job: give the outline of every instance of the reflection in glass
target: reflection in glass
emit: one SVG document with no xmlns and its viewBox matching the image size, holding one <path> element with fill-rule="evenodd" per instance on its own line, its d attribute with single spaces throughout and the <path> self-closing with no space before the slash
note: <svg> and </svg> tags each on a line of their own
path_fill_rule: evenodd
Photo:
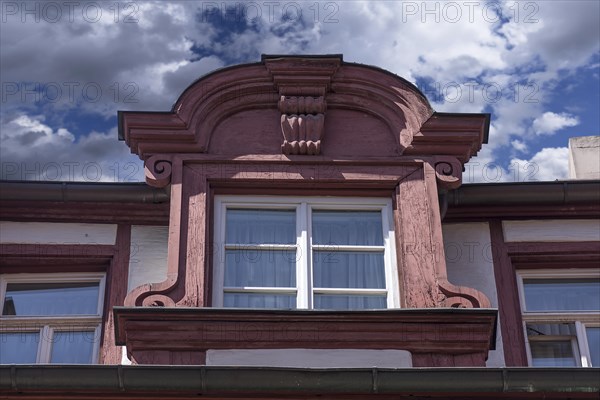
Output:
<svg viewBox="0 0 600 400">
<path fill-rule="evenodd" d="M 385 288 L 385 276 L 384 257 L 383 252 L 379 253 L 355 252 L 344 252 L 326 251 L 314 251 L 313 256 L 314 286 L 325 288 Z"/>
<path fill-rule="evenodd" d="M 32 364 L 36 362 L 38 348 L 40 336 L 39 332 L 20 332 L 8 333 L 0 333 L 0 364 Z"/>
<path fill-rule="evenodd" d="M 578 310 L 600 310 L 600 279 L 524 279 L 525 302 L 527 311 L 555 311 Z"/>
<path fill-rule="evenodd" d="M 296 244 L 296 217 L 295 210 L 242 209 L 228 209 L 226 213 L 226 244 Z"/>
<path fill-rule="evenodd" d="M 576 328 L 574 323 L 527 323 L 527 336 L 565 336 L 576 337 Z"/>
<path fill-rule="evenodd" d="M 532 365 L 538 367 L 568 367 L 577 366 L 577 363 L 573 354 L 572 344 L 570 340 L 566 341 L 531 341 L 530 346 L 532 357 Z"/>
<path fill-rule="evenodd" d="M 383 295 L 344 295 L 314 294 L 314 308 L 317 309 L 353 310 L 360 309 L 382 309 L 386 308 L 386 297 Z"/>
<path fill-rule="evenodd" d="M 71 315 L 79 314 L 88 315 L 96 315 L 98 312 L 99 282 L 74 282 L 72 283 L 8 283 L 3 308 L 3 315 L 28 316 Z"/>
<path fill-rule="evenodd" d="M 591 362 L 593 367 L 600 367 L 600 327 L 588 327 L 586 330 L 588 343 L 591 357 Z"/>
<path fill-rule="evenodd" d="M 316 245 L 355 245 L 378 246 L 383 245 L 382 215 L 380 211 L 348 211 L 326 210 L 313 210 L 312 215 L 313 237 L 312 243 Z"/>
<path fill-rule="evenodd" d="M 90 364 L 93 360 L 93 353 L 94 343 L 96 339 L 94 331 L 56 331 L 52 340 L 52 346 L 50 363 L 61 364 Z"/>
</svg>

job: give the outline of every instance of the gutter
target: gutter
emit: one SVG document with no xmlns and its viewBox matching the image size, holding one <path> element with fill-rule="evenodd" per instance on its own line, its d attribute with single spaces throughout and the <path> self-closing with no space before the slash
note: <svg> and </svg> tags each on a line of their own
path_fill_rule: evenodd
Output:
<svg viewBox="0 0 600 400">
<path fill-rule="evenodd" d="M 600 180 L 571 180 L 569 181 L 535 182 L 495 183 L 464 184 L 460 187 L 447 193 L 448 207 L 508 205 L 564 205 L 587 204 L 600 204 Z"/>
<path fill-rule="evenodd" d="M 464 184 L 457 189 L 449 191 L 440 198 L 440 207 L 453 208 L 476 206 L 547 205 L 581 205 L 585 204 L 596 205 L 600 204 L 600 180 L 572 180 L 568 181 Z M 31 200 L 69 202 L 122 202 L 145 203 L 169 203 L 169 194 L 167 190 L 152 187 L 143 182 L 129 183 L 52 182 L 22 181 L 0 181 L 0 200 Z"/>
<path fill-rule="evenodd" d="M 400 369 L 369 368 L 327 369 L 252 367 L 186 366 L 65 365 L 1 365 L 0 370 L 0 394 L 22 396 L 31 393 L 39 394 L 43 392 L 64 393 L 79 398 L 86 393 L 102 394 L 106 397 L 140 393 L 151 393 L 156 396 L 162 393 L 178 394 L 189 393 L 194 396 L 218 393 L 222 398 L 244 395 L 249 396 L 270 394 L 277 398 L 283 394 L 330 394 L 341 393 L 364 394 L 459 394 L 461 398 L 486 394 L 496 394 L 497 398 L 511 398 L 511 394 L 528 393 L 531 398 L 546 398 L 549 393 L 590 394 L 589 398 L 595 398 L 600 390 L 600 368 L 422 368 Z"/>
<path fill-rule="evenodd" d="M 169 203 L 169 193 L 165 190 L 152 187 L 143 182 L 135 183 L 99 183 L 77 182 L 43 182 L 21 181 L 0 181 L 0 200 L 4 201 L 17 200 L 49 201 L 58 202 L 104 202 L 127 203 Z"/>
</svg>

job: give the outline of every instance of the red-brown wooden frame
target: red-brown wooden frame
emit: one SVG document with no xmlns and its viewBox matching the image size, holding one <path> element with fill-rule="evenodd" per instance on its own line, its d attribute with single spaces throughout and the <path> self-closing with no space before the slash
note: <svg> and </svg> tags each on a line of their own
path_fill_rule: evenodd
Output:
<svg viewBox="0 0 600 400">
<path fill-rule="evenodd" d="M 600 242 L 596 241 L 582 242 L 505 242 L 503 233 L 502 220 L 496 219 L 490 221 L 490 233 L 495 277 L 497 288 L 499 308 L 499 317 L 501 328 L 506 366 L 528 366 L 517 280 L 517 269 L 536 269 L 597 268 L 600 263 Z"/>
</svg>

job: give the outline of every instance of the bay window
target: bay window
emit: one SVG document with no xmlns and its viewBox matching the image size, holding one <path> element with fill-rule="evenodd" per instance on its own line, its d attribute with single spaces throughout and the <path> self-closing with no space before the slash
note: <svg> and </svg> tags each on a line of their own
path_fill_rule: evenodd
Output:
<svg viewBox="0 0 600 400">
<path fill-rule="evenodd" d="M 397 278 L 391 200 L 376 198 L 352 198 L 215 196 L 215 242 L 218 249 L 214 255 L 214 305 L 226 307 L 324 309 L 377 309 L 398 307 Z"/>
<path fill-rule="evenodd" d="M 518 278 L 520 290 L 521 304 L 526 336 L 528 357 L 530 365 L 544 367 L 551 366 L 600 367 L 600 270 L 529 270 L 519 272 Z"/>
<path fill-rule="evenodd" d="M 104 274 L 95 273 L 65 274 L 7 274 L 0 276 L 0 301 L 2 305 L 0 317 L 0 363 L 54 363 L 87 364 L 97 362 L 103 305 L 104 281 Z"/>
</svg>

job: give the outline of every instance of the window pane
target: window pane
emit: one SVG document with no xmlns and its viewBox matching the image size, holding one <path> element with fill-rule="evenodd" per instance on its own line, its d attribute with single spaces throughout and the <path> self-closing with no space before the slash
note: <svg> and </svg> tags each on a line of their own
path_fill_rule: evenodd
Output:
<svg viewBox="0 0 600 400">
<path fill-rule="evenodd" d="M 576 310 L 600 310 L 600 279 L 524 279 L 525 302 L 527 311 L 553 311 Z"/>
<path fill-rule="evenodd" d="M 572 345 L 571 341 L 531 341 L 530 346 L 533 366 L 540 367 L 564 367 L 577 366 L 575 358 L 573 354 Z"/>
<path fill-rule="evenodd" d="M 50 363 L 77 364 L 92 364 L 94 343 L 96 339 L 94 331 L 56 331 L 53 336 Z"/>
<path fill-rule="evenodd" d="M 383 253 L 345 252 L 328 251 L 313 251 L 313 263 L 314 287 L 333 288 L 385 288 L 385 276 L 384 257 Z"/>
<path fill-rule="evenodd" d="M 252 308 L 268 308 L 289 309 L 296 308 L 296 299 L 295 295 L 266 294 L 258 293 L 225 293 L 223 302 L 225 307 Z"/>
<path fill-rule="evenodd" d="M 277 210 L 255 209 L 228 209 L 226 213 L 226 243 L 231 244 L 296 244 L 296 215 L 295 210 Z"/>
<path fill-rule="evenodd" d="M 575 323 L 527 323 L 527 336 L 569 336 L 576 337 L 576 332 Z"/>
<path fill-rule="evenodd" d="M 312 214 L 313 234 L 313 244 L 330 245 L 383 245 L 382 217 L 380 211 L 347 211 L 313 210 Z"/>
<path fill-rule="evenodd" d="M 40 336 L 39 332 L 17 332 L 13 333 L 0 333 L 0 364 L 32 364 L 36 362 L 38 347 Z"/>
<path fill-rule="evenodd" d="M 386 297 L 373 295 L 372 296 L 358 295 L 332 295 L 314 294 L 314 309 L 332 309 L 341 310 L 364 309 L 385 309 L 387 306 Z"/>
<path fill-rule="evenodd" d="M 600 367 L 600 327 L 588 327 L 586 330 L 587 334 L 587 338 L 590 352 L 592 365 L 594 367 Z"/>
<path fill-rule="evenodd" d="M 97 314 L 99 290 L 99 282 L 79 282 L 75 283 L 8 283 L 3 309 L 3 315 L 29 316 L 91 314 Z"/>
<path fill-rule="evenodd" d="M 259 287 L 296 287 L 296 251 L 268 250 L 226 250 L 225 263 L 225 286 L 242 287 L 250 286 Z"/>
</svg>

